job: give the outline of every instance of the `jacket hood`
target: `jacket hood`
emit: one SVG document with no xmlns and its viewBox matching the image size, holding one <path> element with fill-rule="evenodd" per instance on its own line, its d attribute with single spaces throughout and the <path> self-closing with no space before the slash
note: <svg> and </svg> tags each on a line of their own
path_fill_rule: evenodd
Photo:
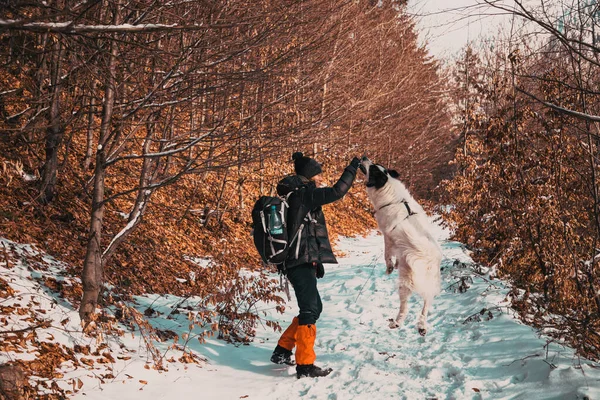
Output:
<svg viewBox="0 0 600 400">
<path fill-rule="evenodd" d="M 287 194 L 301 186 L 307 185 L 313 182 L 306 178 L 300 175 L 291 175 L 284 178 L 278 183 L 276 188 L 278 195 L 283 196 L 287 195 Z"/>
</svg>

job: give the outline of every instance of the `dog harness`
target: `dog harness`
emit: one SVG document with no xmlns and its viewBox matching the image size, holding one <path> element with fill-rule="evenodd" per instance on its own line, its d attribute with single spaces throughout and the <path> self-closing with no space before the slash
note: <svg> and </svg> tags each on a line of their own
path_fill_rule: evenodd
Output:
<svg viewBox="0 0 600 400">
<path fill-rule="evenodd" d="M 408 214 L 406 218 L 405 219 L 409 218 L 411 216 L 416 214 L 417 213 L 413 212 L 408 204 L 407 200 L 402 200 L 399 202 L 392 202 L 385 205 L 376 210 L 374 214 L 384 208 L 394 204 L 403 203 L 405 206 L 407 210 Z"/>
</svg>

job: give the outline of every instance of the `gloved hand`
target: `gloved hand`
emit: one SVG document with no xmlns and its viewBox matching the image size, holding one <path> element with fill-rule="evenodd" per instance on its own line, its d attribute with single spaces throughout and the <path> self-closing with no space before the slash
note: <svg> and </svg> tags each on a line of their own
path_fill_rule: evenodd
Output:
<svg viewBox="0 0 600 400">
<path fill-rule="evenodd" d="M 354 157 L 350 163 L 350 167 L 351 166 L 357 170 L 358 170 L 359 167 L 361 163 L 360 159 L 358 157 Z"/>
<path fill-rule="evenodd" d="M 316 263 L 316 277 L 319 279 L 323 277 L 324 277 L 325 271 L 324 272 L 324 267 L 322 263 Z"/>
</svg>

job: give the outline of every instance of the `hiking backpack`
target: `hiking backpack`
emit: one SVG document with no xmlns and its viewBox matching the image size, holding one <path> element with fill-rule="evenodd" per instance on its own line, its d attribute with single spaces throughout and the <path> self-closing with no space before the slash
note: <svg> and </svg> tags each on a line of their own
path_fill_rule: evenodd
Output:
<svg viewBox="0 0 600 400">
<path fill-rule="evenodd" d="M 300 236 L 305 224 L 301 225 L 291 238 L 289 234 L 287 221 L 289 206 L 288 202 L 289 196 L 293 194 L 296 190 L 290 192 L 285 196 L 262 196 L 256 201 L 252 211 L 252 222 L 253 229 L 252 233 L 255 246 L 262 259 L 265 264 L 275 264 L 280 272 L 284 270 L 284 263 L 288 256 L 289 250 L 294 242 L 300 243 Z"/>
</svg>

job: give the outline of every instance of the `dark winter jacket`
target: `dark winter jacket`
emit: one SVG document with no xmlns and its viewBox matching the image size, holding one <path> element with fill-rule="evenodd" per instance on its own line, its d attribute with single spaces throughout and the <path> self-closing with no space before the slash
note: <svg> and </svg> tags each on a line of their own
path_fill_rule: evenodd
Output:
<svg viewBox="0 0 600 400">
<path fill-rule="evenodd" d="M 288 236 L 291 240 L 296 234 L 300 225 L 305 224 L 299 235 L 300 240 L 296 239 L 291 245 L 286 264 L 287 269 L 300 265 L 314 262 L 321 263 L 337 263 L 330 244 L 324 215 L 322 210 L 322 206 L 341 199 L 349 190 L 356 176 L 356 168 L 348 165 L 336 184 L 331 187 L 317 188 L 315 182 L 299 175 L 292 175 L 281 180 L 277 187 L 278 195 L 286 196 L 290 191 L 298 190 L 289 196 L 288 227 Z M 304 220 L 310 210 L 311 222 Z"/>
</svg>

